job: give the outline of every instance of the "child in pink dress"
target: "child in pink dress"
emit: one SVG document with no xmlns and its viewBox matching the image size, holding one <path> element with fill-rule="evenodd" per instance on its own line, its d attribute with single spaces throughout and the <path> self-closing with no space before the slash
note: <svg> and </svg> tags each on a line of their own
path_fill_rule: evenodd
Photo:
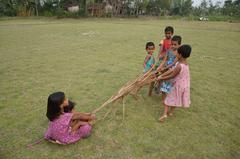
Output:
<svg viewBox="0 0 240 159">
<path fill-rule="evenodd" d="M 92 128 L 91 123 L 94 119 L 95 121 L 95 116 L 87 113 L 82 113 L 74 111 L 70 111 L 66 113 L 66 107 L 68 107 L 70 103 L 63 92 L 55 92 L 48 97 L 47 112 L 46 116 L 47 116 L 50 121 L 49 126 L 44 136 L 45 139 L 48 140 L 56 142 L 60 144 L 68 144 L 73 143 L 81 139 L 89 136 Z"/>
<path fill-rule="evenodd" d="M 178 61 L 175 68 L 171 69 L 164 73 L 159 77 L 158 76 L 158 80 L 168 80 L 173 78 L 174 82 L 173 86 L 171 90 L 167 95 L 164 101 L 164 111 L 163 115 L 159 118 L 159 121 L 162 122 L 166 119 L 168 115 L 171 116 L 173 112 L 175 107 L 182 107 L 186 108 L 190 107 L 190 81 L 189 66 L 186 59 L 190 56 L 191 52 L 191 46 L 189 45 L 183 45 L 178 48 L 177 53 Z"/>
</svg>

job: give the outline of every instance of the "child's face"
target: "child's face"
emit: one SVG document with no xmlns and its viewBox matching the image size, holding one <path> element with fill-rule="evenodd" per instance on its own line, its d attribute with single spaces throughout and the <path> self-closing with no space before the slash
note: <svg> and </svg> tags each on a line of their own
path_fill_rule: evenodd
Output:
<svg viewBox="0 0 240 159">
<path fill-rule="evenodd" d="M 173 34 L 172 32 L 168 31 L 169 32 L 165 32 L 165 36 L 167 39 L 171 39 L 171 38 Z"/>
<path fill-rule="evenodd" d="M 148 48 L 146 49 L 148 53 L 149 54 L 153 54 L 155 50 L 155 46 L 148 46 Z"/>
<path fill-rule="evenodd" d="M 175 56 L 179 59 L 178 60 L 182 58 L 182 55 L 177 52 L 177 56 Z"/>
<path fill-rule="evenodd" d="M 69 105 L 68 98 L 65 98 L 63 102 L 62 107 L 65 107 Z"/>
<path fill-rule="evenodd" d="M 177 41 L 171 41 L 171 49 L 174 51 L 176 51 L 179 47 L 180 46 Z"/>
</svg>

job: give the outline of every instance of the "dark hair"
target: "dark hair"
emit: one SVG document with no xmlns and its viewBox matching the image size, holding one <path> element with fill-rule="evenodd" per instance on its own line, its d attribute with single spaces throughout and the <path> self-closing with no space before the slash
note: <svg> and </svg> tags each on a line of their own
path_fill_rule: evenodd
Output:
<svg viewBox="0 0 240 159">
<path fill-rule="evenodd" d="M 172 37 L 171 41 L 177 41 L 180 46 L 181 44 L 182 39 L 181 36 L 176 35 Z"/>
<path fill-rule="evenodd" d="M 180 46 L 177 51 L 178 51 L 178 53 L 182 55 L 183 58 L 188 58 L 190 56 L 191 52 L 192 49 L 190 45 L 185 44 L 185 45 Z"/>
<path fill-rule="evenodd" d="M 66 95 L 62 92 L 57 92 L 50 94 L 48 98 L 47 108 L 47 112 L 46 115 L 49 120 L 52 121 L 58 117 L 61 113 L 61 110 L 60 105 L 64 102 L 65 96 Z"/>
<path fill-rule="evenodd" d="M 68 100 L 68 104 L 69 102 L 68 106 L 64 107 L 64 112 L 67 113 L 72 112 L 73 108 L 74 110 L 75 104 L 75 103 L 70 100 Z"/>
<path fill-rule="evenodd" d="M 155 46 L 153 42 L 147 42 L 146 45 L 146 49 L 148 49 L 148 47 L 152 46 L 156 47 Z"/>
<path fill-rule="evenodd" d="M 173 35 L 174 31 L 174 28 L 171 26 L 167 26 L 165 29 L 165 34 L 167 32 L 171 32 Z"/>
</svg>

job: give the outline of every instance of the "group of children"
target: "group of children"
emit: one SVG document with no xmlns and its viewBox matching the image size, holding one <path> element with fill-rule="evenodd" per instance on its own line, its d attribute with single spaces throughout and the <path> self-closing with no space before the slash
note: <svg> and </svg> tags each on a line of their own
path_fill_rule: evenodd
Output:
<svg viewBox="0 0 240 159">
<path fill-rule="evenodd" d="M 153 71 L 155 71 L 156 75 L 156 81 L 150 84 L 149 92 L 149 96 L 151 96 L 154 87 L 157 93 L 162 91 L 162 99 L 164 107 L 164 112 L 162 116 L 160 116 L 159 121 L 163 122 L 168 116 L 171 116 L 175 107 L 189 107 L 190 103 L 190 84 L 189 67 L 186 60 L 190 55 L 191 51 L 191 47 L 188 45 L 181 45 L 182 38 L 178 35 L 173 36 L 174 31 L 172 27 L 169 26 L 165 28 L 165 39 L 162 40 L 160 44 L 160 50 L 156 61 L 153 54 L 155 50 L 155 46 L 153 42 L 147 42 L 146 47 L 147 55 L 144 61 L 144 73 L 153 68 L 154 67 Z M 50 122 L 47 130 L 45 133 L 45 139 L 56 142 L 60 144 L 68 144 L 73 143 L 77 141 L 90 135 L 92 127 L 92 124 L 95 119 L 95 115 L 88 113 L 81 113 L 74 110 L 74 105 L 75 105 L 72 101 L 68 100 L 63 92 L 56 92 L 49 95 L 48 99 L 47 108 L 47 113 L 46 115 Z"/>
<path fill-rule="evenodd" d="M 174 31 L 173 27 L 169 26 L 164 29 L 165 34 L 165 38 L 159 44 L 160 48 L 156 61 L 153 54 L 155 50 L 155 46 L 153 42 L 147 42 L 146 47 L 147 55 L 144 61 L 144 73 L 151 69 L 156 72 L 156 81 L 150 84 L 149 91 L 148 95 L 151 96 L 154 87 L 157 94 L 160 92 L 162 93 L 162 102 L 164 106 L 164 113 L 159 117 L 159 121 L 162 122 L 169 116 L 172 116 L 174 111 L 175 107 L 183 107 L 188 108 L 190 105 L 190 79 L 189 66 L 186 59 L 190 56 L 191 52 L 191 45 L 181 45 L 182 40 L 181 36 L 175 35 L 173 37 Z"/>
</svg>

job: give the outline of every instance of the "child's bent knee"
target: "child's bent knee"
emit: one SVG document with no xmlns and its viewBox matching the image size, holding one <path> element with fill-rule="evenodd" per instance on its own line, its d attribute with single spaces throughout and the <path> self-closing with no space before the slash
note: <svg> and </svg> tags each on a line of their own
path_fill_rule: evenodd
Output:
<svg viewBox="0 0 240 159">
<path fill-rule="evenodd" d="M 80 129 L 81 133 L 83 138 L 85 138 L 89 136 L 90 136 L 92 128 L 92 126 L 88 124 L 81 126 Z"/>
</svg>

